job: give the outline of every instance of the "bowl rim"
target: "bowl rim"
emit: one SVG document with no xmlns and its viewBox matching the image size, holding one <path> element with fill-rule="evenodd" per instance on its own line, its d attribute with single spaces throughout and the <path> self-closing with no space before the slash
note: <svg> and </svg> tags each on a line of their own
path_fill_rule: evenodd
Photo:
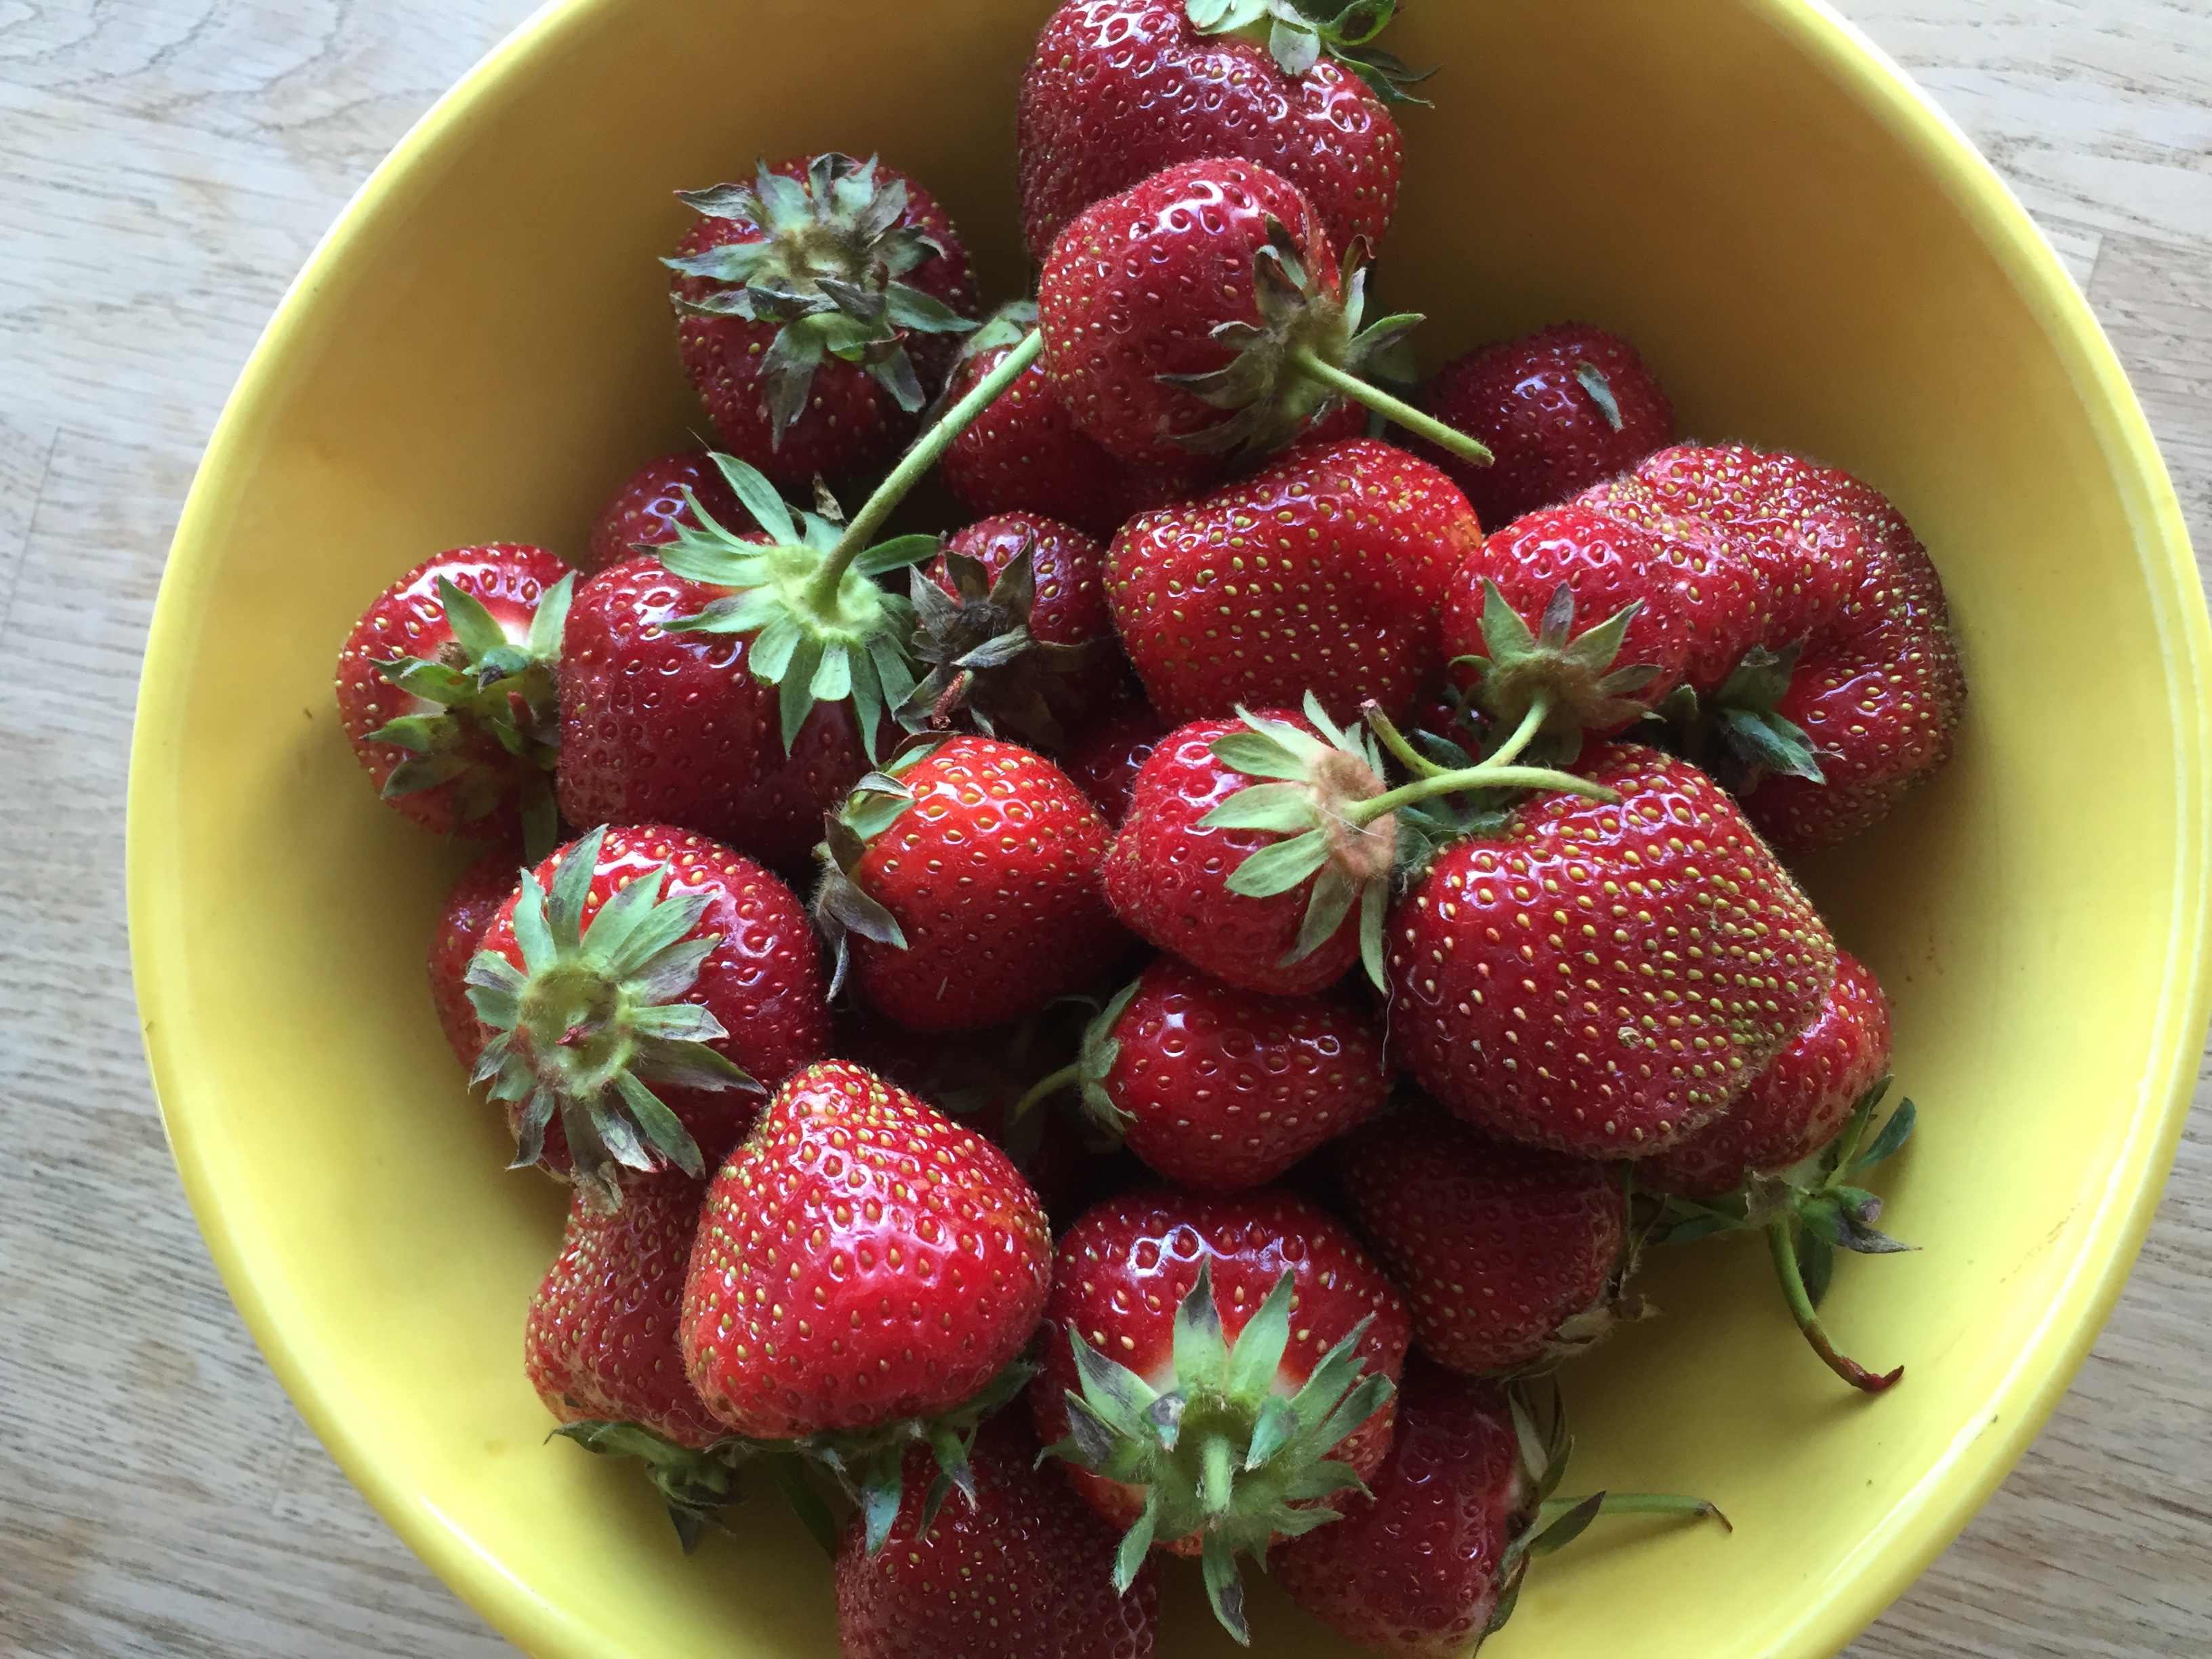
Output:
<svg viewBox="0 0 2212 1659">
<path fill-rule="evenodd" d="M 2127 1280 L 2160 1199 L 2191 1103 L 2201 1042 L 2212 1008 L 2212 912 L 2206 878 L 2208 819 L 2212 819 L 2211 628 L 2180 507 L 2146 417 L 2090 306 L 2019 201 L 1962 130 L 1883 51 L 1824 0 L 1735 0 L 1789 40 L 1910 152 L 1958 210 L 2041 325 L 2081 398 L 2126 509 L 2166 664 L 2179 818 L 2168 960 L 2135 1113 L 2060 1290 L 1984 1407 L 1842 1565 L 1770 1651 L 1807 1658 L 1838 1653 L 1915 1579 L 1965 1527 L 2025 1451 L 2071 1383 Z M 144 1043 L 167 1135 L 198 1227 L 247 1328 L 302 1417 L 382 1518 L 458 1595 L 525 1650 L 617 1659 L 617 1652 L 518 1579 L 418 1492 L 384 1474 L 374 1445 L 356 1436 L 335 1403 L 347 1392 L 333 1365 L 291 1341 L 283 1277 L 243 1248 L 225 1223 L 222 1179 L 198 1103 L 204 1086 L 183 1074 L 168 1036 L 184 1004 L 185 924 L 168 883 L 165 836 L 190 675 L 213 584 L 214 546 L 280 389 L 276 371 L 325 272 L 355 257 L 373 257 L 382 233 L 441 172 L 441 161 L 544 61 L 619 0 L 550 0 L 498 44 L 416 122 L 361 186 L 308 257 L 255 345 L 215 428 L 184 506 L 155 607 L 134 719 L 126 823 L 126 878 L 132 966 Z"/>
</svg>

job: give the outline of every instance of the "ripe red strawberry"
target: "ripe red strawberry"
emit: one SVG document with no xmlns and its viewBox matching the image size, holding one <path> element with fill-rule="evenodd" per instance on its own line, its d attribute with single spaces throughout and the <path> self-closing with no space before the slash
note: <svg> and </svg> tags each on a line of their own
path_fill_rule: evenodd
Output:
<svg viewBox="0 0 2212 1659">
<path fill-rule="evenodd" d="M 1569 323 L 1463 354 L 1442 368 L 1424 388 L 1420 406 L 1451 427 L 1481 441 L 1496 456 L 1493 465 L 1473 465 L 1440 449 L 1423 451 L 1460 485 L 1486 526 L 1498 526 L 1624 472 L 1675 437 L 1674 409 L 1665 392 L 1626 340 L 1589 325 Z"/>
<path fill-rule="evenodd" d="M 1303 447 L 1196 501 L 1140 515 L 1122 527 L 1109 550 L 1106 589 L 1131 659 L 1157 709 L 1177 722 L 1230 714 L 1237 706 L 1296 706 L 1311 690 L 1335 719 L 1352 719 L 1369 699 L 1398 720 L 1440 674 L 1439 616 L 1453 571 L 1481 539 L 1480 527 L 1455 487 L 1427 464 L 1389 446 L 1364 439 Z"/>
<path fill-rule="evenodd" d="M 475 1069 L 514 1118 L 520 1167 L 536 1163 L 573 1176 L 588 1202 L 603 1210 L 620 1203 L 620 1170 L 647 1171 L 672 1164 L 701 1178 L 747 1128 L 763 1093 L 826 1051 L 830 1022 L 815 940 L 799 901 L 764 868 L 702 836 L 669 826 L 595 830 L 528 874 L 489 926 L 467 977 L 477 1016 L 493 1031 Z"/>
<path fill-rule="evenodd" d="M 1168 726 L 1137 690 L 1126 692 L 1103 706 L 1074 735 L 1061 763 L 1068 776 L 1098 808 L 1110 826 L 1118 828 L 1127 814 L 1135 781 L 1143 765 L 1169 732 Z"/>
<path fill-rule="evenodd" d="M 577 567 L 589 575 L 632 559 L 639 551 L 674 540 L 678 523 L 698 526 L 685 496 L 687 489 L 711 517 L 726 526 L 738 527 L 744 522 L 742 510 L 728 483 L 708 450 L 692 450 L 650 460 L 629 477 L 605 504 L 590 535 L 587 556 Z"/>
<path fill-rule="evenodd" d="M 1344 1142 L 1336 1162 L 1352 1219 L 1407 1297 L 1416 1346 L 1437 1363 L 1471 1375 L 1504 1373 L 1577 1354 L 1606 1334 L 1617 1320 L 1638 1316 L 1641 1304 L 1622 1296 L 1626 1206 L 1621 1191 L 1605 1164 L 1490 1140 L 1438 1112 L 1403 1113 L 1370 1126 Z"/>
<path fill-rule="evenodd" d="M 676 576 L 651 556 L 626 562 L 582 582 L 569 613 L 562 689 L 561 805 L 570 823 L 662 821 L 684 824 L 787 872 L 804 868 L 823 820 L 867 768 L 850 706 L 817 703 L 787 747 L 782 740 L 780 686 L 761 683 L 751 671 L 757 636 L 672 629 L 670 623 L 702 612 L 727 591 Z"/>
<path fill-rule="evenodd" d="M 465 1069 L 473 1070 L 488 1036 L 469 998 L 465 979 L 471 962 L 497 912 L 514 893 L 520 881 L 520 863 L 514 852 L 504 848 L 484 854 L 465 869 L 447 894 L 433 940 L 426 969 L 433 1001 L 443 1034 Z"/>
<path fill-rule="evenodd" d="M 1158 957 L 1108 1006 L 1085 1037 L 1083 1053 L 1071 1073 L 1081 1081 L 1086 1108 L 1100 1127 L 1118 1134 L 1149 1167 L 1170 1181 L 1200 1190 L 1232 1192 L 1271 1182 L 1318 1146 L 1351 1130 L 1382 1108 L 1392 1081 L 1380 1027 L 1368 999 L 1338 988 L 1311 998 L 1273 997 L 1226 985 L 1172 957 Z"/>
<path fill-rule="evenodd" d="M 974 1031 L 1027 1018 L 1060 995 L 1084 988 L 1128 947 L 1097 886 L 1109 830 L 1096 810 L 1060 769 L 1031 751 L 993 738 L 963 734 L 908 753 L 866 781 L 827 826 L 831 866 L 815 899 L 816 918 L 848 959 L 861 995 L 875 1009 L 915 1030 Z"/>
<path fill-rule="evenodd" d="M 680 356 L 726 447 L 781 485 L 805 487 L 817 475 L 836 483 L 890 459 L 908 434 L 932 385 L 950 368 L 950 350 L 925 343 L 971 328 L 976 295 L 964 248 L 931 195 L 896 170 L 832 153 L 763 166 L 752 186 L 726 185 L 681 197 L 703 216 L 670 259 Z"/>
<path fill-rule="evenodd" d="M 1103 586 L 1104 547 L 1081 530 L 1036 512 L 1019 511 L 980 520 L 945 538 L 945 551 L 976 559 L 993 579 L 1000 576 L 1025 548 L 1031 550 L 1036 592 L 1029 623 L 1037 640 L 1052 644 L 1079 645 L 1111 635 L 1113 623 Z M 929 573 L 949 594 L 955 589 L 942 555 Z"/>
<path fill-rule="evenodd" d="M 1152 1659 L 1158 1624 L 1157 1572 L 1147 1570 L 1121 1595 L 1110 1585 L 1115 1537 L 1051 1471 L 1037 1469 L 1037 1442 L 1018 1414 L 1007 1412 L 984 1424 L 971 1450 L 974 1501 L 928 1502 L 934 1472 L 926 1448 L 908 1451 L 902 1497 L 885 1547 L 871 1554 L 861 1516 L 850 1518 L 839 1544 L 835 1566 L 840 1645 L 845 1659 L 969 1659 L 969 1656 L 1006 1654 L 1024 1659 Z"/>
<path fill-rule="evenodd" d="M 1278 1189 L 1217 1197 L 1159 1188 L 1111 1199 L 1082 1217 L 1060 1241 L 1030 1406 L 1039 1433 L 1066 1462 L 1076 1491 L 1110 1522 L 1127 1528 L 1116 1563 L 1116 1585 L 1128 1583 L 1152 1547 L 1203 1558 L 1215 1613 L 1233 1633 L 1246 1637 L 1235 1555 L 1263 1553 L 1273 1539 L 1297 1535 L 1334 1517 L 1330 1501 L 1374 1469 L 1390 1442 L 1391 1390 L 1403 1362 L 1408 1329 L 1399 1295 L 1340 1225 L 1304 1200 Z"/>
<path fill-rule="evenodd" d="M 1400 1057 L 1425 1088 L 1457 1115 L 1498 1136 L 1594 1158 L 1640 1157 L 1670 1146 L 1714 1117 L 1818 1012 L 1834 974 L 1835 946 L 1811 904 L 1716 783 L 1686 763 L 1632 745 L 1605 744 L 1577 769 L 1591 782 L 1619 792 L 1618 803 L 1540 793 L 1516 808 L 1500 830 L 1451 846 L 1394 908 L 1388 923 L 1392 1037 Z"/>
<path fill-rule="evenodd" d="M 386 589 L 358 619 L 342 649 L 337 668 L 337 699 L 343 728 L 358 758 L 396 810 L 434 833 L 508 842 L 523 832 L 540 853 L 556 834 L 546 775 L 553 766 L 563 618 L 569 598 L 566 564 L 541 547 L 495 544 L 453 550 L 425 561 Z"/>
<path fill-rule="evenodd" d="M 1400 132 L 1385 104 L 1411 76 L 1396 60 L 1369 45 L 1390 7 L 1344 14 L 1356 32 L 1277 23 L 1273 52 L 1229 33 L 1261 19 L 1264 7 L 1204 0 L 1069 0 L 1048 21 L 1022 85 L 1018 135 L 1024 232 L 1032 257 L 1044 262 L 1065 226 L 1084 208 L 1175 163 L 1225 155 L 1265 163 L 1294 180 L 1315 202 L 1333 242 L 1343 247 L 1357 236 L 1378 245 L 1389 228 L 1401 165 Z"/>
</svg>

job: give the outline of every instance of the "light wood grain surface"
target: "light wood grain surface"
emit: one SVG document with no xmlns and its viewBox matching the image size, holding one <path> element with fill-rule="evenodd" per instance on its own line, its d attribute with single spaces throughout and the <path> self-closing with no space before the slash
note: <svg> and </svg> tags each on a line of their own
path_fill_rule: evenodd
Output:
<svg viewBox="0 0 2212 1659">
<path fill-rule="evenodd" d="M 366 1656 L 486 1659 L 510 1650 L 416 1563 L 338 1474 L 268 1373 L 217 1281 L 178 1188 L 142 1062 L 125 958 L 121 817 L 131 714 L 143 637 L 178 508 L 224 396 L 280 292 L 346 198 L 415 116 L 530 9 L 525 0 L 0 0 L 0 988 L 10 1029 L 0 1060 L 0 1652 L 41 1656 Z M 1844 0 L 1844 10 L 1914 73 L 1982 144 L 2045 228 L 2111 332 L 2164 444 L 2200 548 L 2212 551 L 2212 0 Z M 2212 1655 L 2212 1138 L 2203 1121 L 2209 1085 L 2130 1290 L 2067 1402 L 1983 1516 L 1851 1652 L 1858 1659 Z"/>
</svg>

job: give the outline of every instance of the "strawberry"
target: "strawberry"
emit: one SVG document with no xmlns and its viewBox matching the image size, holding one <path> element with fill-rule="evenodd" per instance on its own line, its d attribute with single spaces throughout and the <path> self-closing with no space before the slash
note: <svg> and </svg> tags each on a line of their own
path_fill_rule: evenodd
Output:
<svg viewBox="0 0 2212 1659">
<path fill-rule="evenodd" d="M 1571 1357 L 1600 1340 L 1618 1320 L 1640 1316 L 1641 1304 L 1620 1292 L 1627 1271 L 1623 1195 L 1604 1164 L 1490 1140 L 1438 1112 L 1402 1113 L 1367 1127 L 1342 1144 L 1337 1165 L 1353 1222 L 1407 1296 L 1416 1346 L 1437 1363 L 1471 1375 L 1504 1373 Z"/>
<path fill-rule="evenodd" d="M 1153 1547 L 1203 1557 L 1210 1601 L 1226 1628 L 1247 1640 L 1236 1559 L 1334 1520 L 1333 1501 L 1376 1468 L 1390 1442 L 1391 1390 L 1403 1361 L 1408 1328 L 1398 1293 L 1340 1225 L 1302 1200 L 1276 1190 L 1211 1197 L 1164 1188 L 1112 1199 L 1079 1219 L 1060 1244 L 1030 1406 L 1039 1434 L 1067 1464 L 1076 1491 L 1125 1532 L 1115 1565 L 1115 1587 L 1127 1587 Z"/>
<path fill-rule="evenodd" d="M 433 833 L 503 842 L 522 834 L 536 856 L 552 843 L 557 830 L 546 775 L 554 765 L 562 627 L 571 592 L 565 564 L 538 546 L 495 544 L 453 550 L 420 563 L 379 596 L 355 624 L 337 659 L 337 697 L 343 729 L 362 765 L 395 809 Z"/>
<path fill-rule="evenodd" d="M 708 452 L 694 449 L 649 461 L 632 474 L 605 504 L 590 535 L 587 556 L 577 567 L 588 575 L 626 562 L 638 553 L 675 539 L 678 524 L 699 525 L 685 491 L 712 517 L 726 525 L 736 521 L 741 511 L 737 498 Z"/>
<path fill-rule="evenodd" d="M 1453 571 L 1480 541 L 1481 529 L 1456 489 L 1428 464 L 1382 443 L 1363 439 L 1301 448 L 1198 501 L 1139 515 L 1118 532 L 1108 554 L 1107 591 L 1128 653 L 1155 708 L 1176 722 L 1230 714 L 1236 706 L 1295 706 L 1310 690 L 1338 720 L 1352 718 L 1371 698 L 1395 720 L 1440 673 L 1439 617 Z"/>
<path fill-rule="evenodd" d="M 1148 1166 L 1166 1179 L 1195 1189 L 1229 1192 L 1271 1182 L 1310 1152 L 1376 1114 L 1387 1098 L 1391 1079 L 1381 1030 L 1367 1000 L 1340 988 L 1310 998 L 1276 998 L 1224 984 L 1170 957 L 1158 957 L 1108 1005 L 1086 1033 L 1080 1058 L 1065 1075 L 1081 1085 L 1086 1109 L 1101 1129 L 1120 1137 Z"/>
<path fill-rule="evenodd" d="M 670 259 L 680 356 L 726 447 L 778 483 L 804 487 L 818 475 L 836 483 L 890 460 L 909 434 L 931 382 L 950 368 L 950 351 L 925 343 L 973 328 L 976 296 L 965 250 L 933 197 L 902 173 L 829 152 L 762 167 L 751 187 L 727 184 L 678 195 L 702 216 Z"/>
<path fill-rule="evenodd" d="M 503 849 L 484 854 L 465 868 L 447 893 L 429 953 L 427 972 L 433 1002 L 443 1034 L 465 1069 L 473 1070 L 488 1036 L 470 1000 L 465 980 L 469 967 L 497 912 L 514 893 L 520 877 L 514 853 Z"/>
<path fill-rule="evenodd" d="M 1392 910 L 1389 921 L 1391 1029 L 1400 1057 L 1423 1085 L 1458 1115 L 1496 1135 L 1591 1158 L 1640 1157 L 1670 1146 L 1719 1114 L 1757 1072 L 1816 1016 L 1834 974 L 1835 946 L 1811 904 L 1716 783 L 1686 763 L 1628 744 L 1601 746 L 1578 769 L 1589 783 L 1618 793 L 1617 802 L 1540 793 L 1514 809 L 1500 829 L 1448 848 Z"/>
<path fill-rule="evenodd" d="M 1270 1573 L 1298 1604 L 1353 1642 L 1407 1659 L 1463 1659 L 1510 1617 L 1530 1559 L 1562 1547 L 1601 1514 L 1662 1514 L 1728 1522 L 1709 1501 L 1667 1494 L 1599 1493 L 1582 1499 L 1554 1497 L 1571 1447 L 1553 1395 L 1547 1429 L 1527 1389 L 1470 1381 L 1413 1357 L 1406 1364 L 1392 1448 L 1370 1480 L 1371 1498 L 1349 1498 L 1342 1521 L 1286 1542 L 1269 1559 Z"/>
<path fill-rule="evenodd" d="M 757 1096 L 825 1051 L 830 1023 L 815 943 L 799 902 L 764 868 L 700 836 L 668 826 L 594 830 L 527 874 L 489 926 L 467 976 L 477 1016 L 492 1032 L 474 1071 L 508 1104 L 518 1137 L 517 1168 L 538 1163 L 572 1176 L 588 1204 L 605 1211 L 620 1204 L 620 1170 L 647 1172 L 671 1164 L 700 1178 L 744 1131 Z"/>
<path fill-rule="evenodd" d="M 1018 1415 L 1005 1413 L 983 1425 L 972 1448 L 973 1501 L 929 1502 L 933 1469 L 923 1448 L 907 1452 L 903 1495 L 885 1547 L 870 1554 L 861 1516 L 848 1521 L 836 1552 L 835 1571 L 840 1646 L 845 1659 L 963 1659 L 1000 1653 L 1024 1659 L 1151 1659 L 1158 1622 L 1157 1572 L 1147 1570 L 1121 1595 L 1109 1585 L 1115 1556 L 1115 1535 L 1054 1475 L 1036 1469 L 1036 1440 Z"/>
<path fill-rule="evenodd" d="M 1000 577 L 1026 548 L 1031 552 L 1035 592 L 1029 624 L 1035 637 L 1044 643 L 1076 646 L 1111 635 L 1113 623 L 1103 587 L 1103 545 L 1082 531 L 1036 513 L 1018 511 L 980 520 L 946 538 L 945 555 L 960 555 L 976 560 L 992 579 Z M 957 591 L 943 555 L 929 572 L 947 594 Z"/>
<path fill-rule="evenodd" d="M 815 916 L 851 969 L 863 999 L 895 1021 L 920 1031 L 979 1030 L 1029 1017 L 1060 995 L 1083 988 L 1124 952 L 1128 943 L 1098 890 L 1097 871 L 1110 833 L 1098 812 L 1056 767 L 1031 751 L 988 738 L 963 734 L 907 753 L 866 781 L 828 825 L 828 871 L 815 898 Z"/>
<path fill-rule="evenodd" d="M 1265 162 L 1292 179 L 1314 200 L 1333 242 L 1380 244 L 1389 227 L 1399 182 L 1401 140 L 1387 106 L 1416 76 L 1370 43 L 1394 9 L 1389 3 L 1347 10 L 1333 24 L 1314 22 L 1305 9 L 1273 8 L 1272 52 L 1231 33 L 1268 19 L 1269 7 L 1237 0 L 1068 0 L 1048 21 L 1021 88 L 1018 140 L 1024 233 L 1032 258 L 1044 262 L 1064 228 L 1084 208 L 1175 163 L 1224 155 Z"/>
<path fill-rule="evenodd" d="M 1627 341 L 1597 328 L 1571 323 L 1552 325 L 1533 335 L 1478 349 L 1451 360 L 1430 380 L 1420 399 L 1422 408 L 1455 429 L 1480 441 L 1497 458 L 1491 466 L 1471 465 L 1443 450 L 1424 451 L 1461 486 L 1485 524 L 1498 526 L 1622 473 L 1676 436 L 1671 400 Z"/>
<path fill-rule="evenodd" d="M 1060 763 L 1069 777 L 1098 808 L 1110 826 L 1118 828 L 1127 814 L 1137 775 L 1170 729 L 1139 691 L 1126 691 L 1099 708 L 1075 734 Z"/>
</svg>

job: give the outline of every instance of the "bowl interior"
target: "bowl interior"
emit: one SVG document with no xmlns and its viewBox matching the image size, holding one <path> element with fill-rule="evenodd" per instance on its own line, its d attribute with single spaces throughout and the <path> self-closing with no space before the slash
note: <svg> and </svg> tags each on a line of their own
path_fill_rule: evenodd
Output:
<svg viewBox="0 0 2212 1659">
<path fill-rule="evenodd" d="M 2203 613 L 2156 453 L 2087 312 L 1985 168 L 1826 15 L 1784 0 L 1413 7 L 1392 44 L 1446 70 L 1404 122 L 1410 159 L 1398 226 L 1376 273 L 1386 303 L 1429 310 L 1425 358 L 1570 316 L 1626 331 L 1674 392 L 1687 432 L 1802 449 L 1887 490 L 1921 531 L 1949 585 L 1973 686 L 1955 763 L 1880 830 L 1807 872 L 1842 935 L 1896 997 L 1898 1079 L 1923 1109 L 1919 1140 L 1887 1176 L 1888 1226 L 1921 1252 L 1843 1267 L 1827 1312 L 1847 1347 L 1908 1377 L 1878 1402 L 1848 1397 L 1798 1345 L 1757 1249 L 1707 1246 L 1656 1262 L 1650 1290 L 1668 1316 L 1618 1339 L 1566 1377 L 1581 1448 L 1571 1486 L 1697 1490 L 1723 1504 L 1736 1532 L 1618 1523 L 1538 1568 L 1499 1655 L 1809 1656 L 1833 1652 L 1965 1522 L 2063 1388 L 2125 1271 L 2165 1170 L 2202 1021 Z M 422 993 L 422 959 L 442 885 L 464 860 L 376 804 L 337 729 L 329 676 L 350 618 L 392 575 L 441 547 L 500 538 L 579 549 L 599 500 L 633 465 L 706 429 L 674 364 L 659 254 L 688 218 L 670 191 L 747 173 L 757 154 L 876 149 L 941 194 L 1000 295 L 1026 279 L 1011 207 L 1012 94 L 1042 0 L 845 1 L 836 55 L 770 56 L 822 32 L 823 9 L 795 0 L 586 0 L 546 19 L 434 113 L 356 206 L 274 325 L 218 434 L 179 537 L 149 657 L 133 784 L 133 924 L 149 1048 L 186 1183 L 234 1291 L 295 1399 L 356 1480 L 429 1561 L 523 1647 L 547 1656 L 827 1655 L 835 1645 L 827 1565 L 767 1500 L 687 1561 L 631 1474 L 557 1443 L 520 1370 L 520 1326 L 562 1210 L 548 1182 L 503 1173 L 503 1130 L 465 1093 Z M 1263 1589 L 1255 1615 L 1265 1651 L 1321 1655 L 1340 1646 Z M 1170 1584 L 1168 1655 L 1230 1652 L 1181 1574 Z M 2051 696 L 2052 678 L 2092 651 L 2097 695 Z"/>
</svg>

